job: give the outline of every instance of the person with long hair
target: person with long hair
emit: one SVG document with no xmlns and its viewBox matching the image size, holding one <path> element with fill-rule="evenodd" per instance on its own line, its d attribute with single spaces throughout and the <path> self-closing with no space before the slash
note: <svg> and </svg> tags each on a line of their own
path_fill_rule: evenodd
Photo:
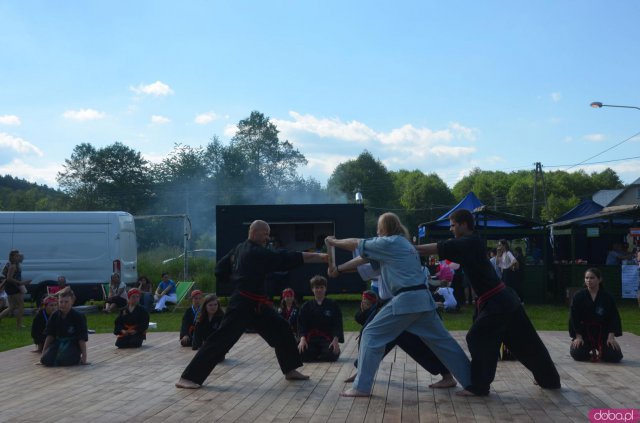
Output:
<svg viewBox="0 0 640 423">
<path fill-rule="evenodd" d="M 141 347 L 143 342 L 146 338 L 146 334 L 149 324 L 149 313 L 143 307 L 139 305 L 140 297 L 140 290 L 136 288 L 132 288 L 127 293 L 128 299 L 127 304 L 120 312 L 114 323 L 114 333 L 117 337 L 115 344 L 117 348 L 137 348 Z"/>
<path fill-rule="evenodd" d="M 426 256 L 436 254 L 440 257 L 459 263 L 464 272 L 468 276 L 473 289 L 477 296 L 473 322 L 466 336 L 468 348 L 472 358 L 471 365 L 471 384 L 456 394 L 466 396 L 481 396 L 489 394 L 490 386 L 495 377 L 501 343 L 503 343 L 520 362 L 533 373 L 535 381 L 542 389 L 560 389 L 560 377 L 547 349 L 531 323 L 516 293 L 500 281 L 486 254 L 486 244 L 474 230 L 475 226 L 473 214 L 467 209 L 458 209 L 449 216 L 450 228 L 454 238 L 438 242 L 416 246 L 420 254 Z"/>
<path fill-rule="evenodd" d="M 24 294 L 26 291 L 26 285 L 30 284 L 32 280 L 22 280 L 22 271 L 21 264 L 24 257 L 18 250 L 12 250 L 9 255 L 9 261 L 2 270 L 2 275 L 5 280 L 4 288 L 8 298 L 8 308 L 4 310 L 0 313 L 0 320 L 6 316 L 11 315 L 15 313 L 16 319 L 16 324 L 18 329 L 24 328 L 23 322 L 24 306 Z"/>
<path fill-rule="evenodd" d="M 153 285 L 150 279 L 144 275 L 140 275 L 137 280 L 137 288 L 140 292 L 140 304 L 148 313 L 152 312 L 154 299 L 153 294 Z"/>
<path fill-rule="evenodd" d="M 40 362 L 46 366 L 68 366 L 80 364 L 88 364 L 86 343 L 88 340 L 88 333 L 86 319 L 84 315 L 73 309 L 73 304 L 76 298 L 74 292 L 69 288 L 59 292 L 58 306 L 58 310 L 52 314 L 47 324 L 45 331 L 46 337 Z"/>
<path fill-rule="evenodd" d="M 280 306 L 278 310 L 278 314 L 284 319 L 288 322 L 292 332 L 298 341 L 298 323 L 299 307 L 295 298 L 295 291 L 291 288 L 285 288 L 282 292 Z"/>
<path fill-rule="evenodd" d="M 572 340 L 570 348 L 570 355 L 577 361 L 588 361 L 595 362 L 599 361 L 617 363 L 623 358 L 620 346 L 615 338 L 622 335 L 621 319 L 613 296 L 605 290 L 602 284 L 602 275 L 598 268 L 588 268 L 585 273 L 584 278 L 585 288 L 574 295 L 570 309 L 569 330 Z"/>
<path fill-rule="evenodd" d="M 220 304 L 219 298 L 215 294 L 210 294 L 205 296 L 196 319 L 195 327 L 193 333 L 191 346 L 193 350 L 198 350 L 210 335 L 218 329 L 224 316 L 224 312 Z"/>
<path fill-rule="evenodd" d="M 335 277 L 344 272 L 357 269 L 363 262 L 374 261 L 379 264 L 382 278 L 390 290 L 392 297 L 389 301 L 364 328 L 361 340 L 358 361 L 358 371 L 352 387 L 342 392 L 341 396 L 370 396 L 376 371 L 383 357 L 386 345 L 404 331 L 415 334 L 432 350 L 435 355 L 451 372 L 464 388 L 470 384 L 470 362 L 463 350 L 446 329 L 437 313 L 434 300 L 428 289 L 418 253 L 409 239 L 408 232 L 394 213 L 384 213 L 379 217 L 377 227 L 377 237 L 370 239 L 336 239 L 329 236 L 326 241 L 329 245 L 352 251 L 358 248 L 360 252 L 360 260 L 356 259 L 330 268 L 329 275 Z"/>
</svg>

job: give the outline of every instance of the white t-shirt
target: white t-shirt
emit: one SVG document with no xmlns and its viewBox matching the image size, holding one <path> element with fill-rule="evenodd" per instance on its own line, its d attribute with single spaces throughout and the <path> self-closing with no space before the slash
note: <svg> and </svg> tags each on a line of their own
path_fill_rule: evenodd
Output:
<svg viewBox="0 0 640 423">
<path fill-rule="evenodd" d="M 449 287 L 440 287 L 436 292 L 444 298 L 444 305 L 445 309 L 455 309 L 457 306 L 457 302 L 454 296 L 454 292 L 453 288 Z"/>
</svg>

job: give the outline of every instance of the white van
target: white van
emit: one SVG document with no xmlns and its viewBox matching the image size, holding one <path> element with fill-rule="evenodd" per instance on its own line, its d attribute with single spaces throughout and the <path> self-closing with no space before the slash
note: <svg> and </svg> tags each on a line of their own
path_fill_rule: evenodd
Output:
<svg viewBox="0 0 640 423">
<path fill-rule="evenodd" d="M 39 299 L 45 294 L 47 285 L 56 285 L 58 275 L 64 275 L 77 296 L 77 304 L 81 304 L 90 299 L 101 300 L 103 296 L 100 284 L 109 282 L 112 272 L 119 272 L 123 281 L 131 286 L 137 281 L 137 246 L 134 219 L 131 214 L 124 212 L 0 212 L 0 256 L 2 267 L 7 261 L 11 250 L 19 250 L 24 256 L 22 267 L 22 278 L 33 280 L 27 290 L 33 297 Z"/>
</svg>

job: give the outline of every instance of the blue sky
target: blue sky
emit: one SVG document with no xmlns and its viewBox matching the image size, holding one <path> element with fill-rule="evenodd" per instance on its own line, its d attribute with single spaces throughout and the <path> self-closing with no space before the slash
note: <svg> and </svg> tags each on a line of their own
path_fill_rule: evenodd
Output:
<svg viewBox="0 0 640 423">
<path fill-rule="evenodd" d="M 194 146 L 206 145 L 214 135 L 228 143 L 236 123 L 255 109 L 267 115 L 310 163 L 299 171 L 324 183 L 337 164 L 357 157 L 365 148 L 392 170 L 406 169 L 438 174 L 451 187 L 472 169 L 513 171 L 533 168 L 536 161 L 546 169 L 599 171 L 611 166 L 626 184 L 640 177 L 640 135 L 640 110 L 588 107 L 593 100 L 616 105 L 640 106 L 640 1 L 454 1 L 119 1 L 0 1 L 0 172 L 56 187 L 55 177 L 76 145 L 88 141 L 98 148 L 120 141 L 157 163 L 178 143 Z M 624 143 L 578 166 L 574 166 L 628 139 Z"/>
</svg>

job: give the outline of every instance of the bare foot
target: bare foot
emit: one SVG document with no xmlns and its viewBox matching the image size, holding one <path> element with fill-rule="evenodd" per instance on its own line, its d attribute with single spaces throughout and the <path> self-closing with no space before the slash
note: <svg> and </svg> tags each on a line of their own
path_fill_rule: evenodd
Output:
<svg viewBox="0 0 640 423">
<path fill-rule="evenodd" d="M 369 393 L 367 393 L 351 388 L 342 392 L 340 395 L 344 397 L 369 397 L 372 395 Z"/>
<path fill-rule="evenodd" d="M 457 383 L 456 381 L 451 374 L 444 376 L 443 377 L 440 381 L 439 381 L 428 386 L 431 388 L 434 389 L 445 389 L 454 387 L 458 384 Z"/>
<path fill-rule="evenodd" d="M 288 380 L 308 380 L 309 376 L 303 374 L 294 369 L 285 374 L 285 379 Z"/>
<path fill-rule="evenodd" d="M 343 381 L 346 383 L 350 383 L 354 382 L 355 379 L 357 375 L 357 373 L 355 373 Z"/>
<path fill-rule="evenodd" d="M 198 384 L 189 380 L 182 378 L 180 378 L 178 382 L 174 384 L 177 388 L 190 389 L 197 389 L 201 387 L 202 386 Z"/>
<path fill-rule="evenodd" d="M 468 397 L 476 396 L 476 394 L 465 389 L 464 390 L 458 391 L 455 393 L 457 396 L 461 396 Z"/>
</svg>

